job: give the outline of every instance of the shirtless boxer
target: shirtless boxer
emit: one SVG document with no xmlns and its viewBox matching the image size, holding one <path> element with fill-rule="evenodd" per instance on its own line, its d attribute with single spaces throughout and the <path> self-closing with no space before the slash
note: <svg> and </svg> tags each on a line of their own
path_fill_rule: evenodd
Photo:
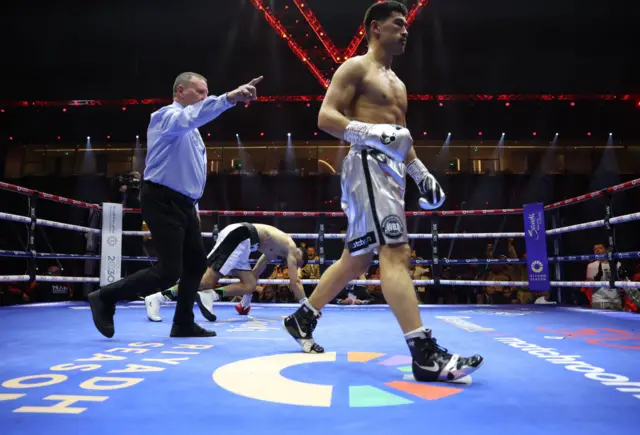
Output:
<svg viewBox="0 0 640 435">
<path fill-rule="evenodd" d="M 298 277 L 297 270 L 307 264 L 308 258 L 306 250 L 297 247 L 293 239 L 279 229 L 269 225 L 245 223 L 237 223 L 225 227 L 219 234 L 214 247 L 207 257 L 207 269 L 201 280 L 196 300 L 203 316 L 210 321 L 215 321 L 216 317 L 213 311 L 213 303 L 221 297 L 230 297 L 244 295 L 242 303 L 235 306 L 238 313 L 246 316 L 249 312 L 252 293 L 256 290 L 257 280 L 263 272 L 270 261 L 285 261 L 288 268 L 291 289 L 298 301 L 303 301 L 305 296 L 302 284 Z M 178 293 L 179 284 L 169 289 L 145 297 L 147 316 L 151 321 L 161 321 L 159 314 L 161 304 L 175 298 Z M 221 278 L 230 275 L 238 276 L 240 282 L 213 290 Z M 262 255 L 252 269 L 249 263 L 250 253 L 260 251 Z"/>
<path fill-rule="evenodd" d="M 348 220 L 345 249 L 340 259 L 326 270 L 313 293 L 296 312 L 284 320 L 285 328 L 307 353 L 321 353 L 325 350 L 315 342 L 312 335 L 323 307 L 350 281 L 368 270 L 375 252 L 379 251 L 382 291 L 403 332 L 413 359 L 412 372 L 417 381 L 457 381 L 479 368 L 483 361 L 482 356 L 462 357 L 448 352 L 437 344 L 430 330 L 422 325 L 416 294 L 409 271 L 409 249 L 404 207 L 405 171 L 414 179 L 421 195 L 419 202 L 422 209 L 435 209 L 441 206 L 445 197 L 440 185 L 416 156 L 411 135 L 405 124 L 407 93 L 403 83 L 391 69 L 392 58 L 404 52 L 407 39 L 407 7 L 397 2 L 389 1 L 371 6 L 364 17 L 369 47 L 367 54 L 349 59 L 335 72 L 319 113 L 318 127 L 352 146 L 343 163 L 341 176 L 342 206 Z"/>
</svg>

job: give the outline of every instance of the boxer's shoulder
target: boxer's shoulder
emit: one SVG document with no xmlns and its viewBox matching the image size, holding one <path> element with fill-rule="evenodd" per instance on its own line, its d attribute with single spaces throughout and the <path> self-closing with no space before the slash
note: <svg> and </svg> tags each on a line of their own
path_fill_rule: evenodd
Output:
<svg viewBox="0 0 640 435">
<path fill-rule="evenodd" d="M 348 78 L 352 80 L 357 79 L 364 77 L 370 68 L 371 64 L 365 56 L 359 55 L 361 56 L 355 56 L 348 59 L 340 66 L 336 72 L 336 75 L 341 75 Z"/>
</svg>

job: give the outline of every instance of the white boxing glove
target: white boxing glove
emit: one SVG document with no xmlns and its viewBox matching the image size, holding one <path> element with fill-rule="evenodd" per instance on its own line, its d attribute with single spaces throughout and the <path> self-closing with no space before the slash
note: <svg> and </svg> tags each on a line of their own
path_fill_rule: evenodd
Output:
<svg viewBox="0 0 640 435">
<path fill-rule="evenodd" d="M 348 142 L 353 146 L 365 146 L 380 151 L 395 161 L 403 162 L 407 154 L 413 145 L 413 140 L 408 129 L 399 125 L 385 124 L 371 124 L 358 121 L 351 121 L 346 127 L 344 135 L 344 140 Z"/>
<path fill-rule="evenodd" d="M 419 204 L 422 209 L 427 210 L 434 210 L 440 208 L 443 204 L 446 198 L 445 194 L 439 183 L 436 179 L 427 169 L 419 159 L 415 159 L 407 165 L 407 172 L 415 181 L 420 193 Z"/>
</svg>

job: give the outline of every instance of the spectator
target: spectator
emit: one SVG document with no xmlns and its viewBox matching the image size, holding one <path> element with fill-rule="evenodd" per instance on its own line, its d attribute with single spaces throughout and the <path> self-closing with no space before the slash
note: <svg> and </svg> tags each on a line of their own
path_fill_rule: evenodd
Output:
<svg viewBox="0 0 640 435">
<path fill-rule="evenodd" d="M 517 298 L 515 290 L 512 286 L 488 286 L 485 290 L 487 302 L 491 304 L 502 304 L 517 303 L 521 302 Z M 506 264 L 497 264 L 492 266 L 491 270 L 487 278 L 488 281 L 513 281 L 512 277 L 508 274 L 508 269 Z M 501 256 L 501 259 L 506 259 L 506 256 Z"/>
<path fill-rule="evenodd" d="M 620 289 L 612 288 L 608 285 L 612 275 L 609 260 L 597 260 L 592 262 L 587 265 L 586 280 L 607 283 L 601 287 L 591 289 L 591 305 L 593 308 L 614 310 L 618 311 L 622 311 L 623 307 L 623 302 Z M 594 254 L 599 255 L 607 254 L 608 250 L 603 244 L 596 244 L 594 247 Z M 621 263 L 617 262 L 618 271 L 622 267 Z"/>
<path fill-rule="evenodd" d="M 512 277 L 514 281 L 528 281 L 528 276 L 526 264 L 509 264 L 507 273 Z M 528 287 L 524 286 L 517 286 L 515 289 L 516 296 L 521 304 L 528 304 L 533 303 L 534 297 Z M 516 251 L 513 238 L 508 238 L 508 257 L 511 259 L 518 259 L 517 251 Z M 523 252 L 522 259 L 526 261 L 526 252 Z M 543 295 L 535 295 L 539 297 Z"/>
<path fill-rule="evenodd" d="M 31 293 L 30 298 L 32 302 L 55 302 L 72 300 L 73 294 L 73 289 L 69 283 L 55 282 L 37 282 L 31 289 Z M 50 266 L 47 271 L 49 276 L 61 276 L 61 269 L 57 266 Z"/>
<path fill-rule="evenodd" d="M 320 264 L 307 264 L 299 271 L 301 279 L 320 279 Z M 307 246 L 307 251 L 309 260 L 313 260 L 318 261 L 319 259 L 313 246 Z M 305 294 L 308 296 L 314 291 L 315 285 L 304 285 Z"/>
</svg>

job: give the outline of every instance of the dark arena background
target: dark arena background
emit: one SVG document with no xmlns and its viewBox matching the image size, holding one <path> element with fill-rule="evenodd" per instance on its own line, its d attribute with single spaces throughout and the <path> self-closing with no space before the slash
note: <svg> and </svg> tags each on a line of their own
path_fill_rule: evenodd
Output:
<svg viewBox="0 0 640 435">
<path fill-rule="evenodd" d="M 206 76 L 210 95 L 222 95 L 263 74 L 256 102 L 238 104 L 198 129 L 206 148 L 206 188 L 198 204 L 205 250 L 210 252 L 224 227 L 239 222 L 271 224 L 290 235 L 312 261 L 298 272 L 307 296 L 344 249 L 347 221 L 341 209 L 342 162 L 351 146 L 318 128 L 318 112 L 335 70 L 349 58 L 367 53 L 362 17 L 373 0 L 186 0 L 179 2 L 16 2 L 3 9 L 0 109 L 0 434 L 180 434 L 184 432 L 354 434 L 472 432 L 487 434 L 637 434 L 640 429 L 640 315 L 640 78 L 636 64 L 640 34 L 637 14 L 623 1 L 407 0 L 408 44 L 391 66 L 408 91 L 407 123 L 417 155 L 442 185 L 447 200 L 437 211 L 421 211 L 417 185 L 407 176 L 405 203 L 411 255 L 408 259 L 423 322 L 442 346 L 462 355 L 482 354 L 484 366 L 463 383 L 420 383 L 412 377 L 412 358 L 382 288 L 377 254 L 367 272 L 349 283 L 323 310 L 314 336 L 327 352 L 305 355 L 281 325 L 300 306 L 290 288 L 286 265 L 272 262 L 260 277 L 248 314 L 239 315 L 240 297 L 222 297 L 214 304 L 217 320 L 209 323 L 194 305 L 196 323 L 218 334 L 210 338 L 170 338 L 175 301 L 162 302 L 160 323 L 149 321 L 144 292 L 117 304 L 114 338 L 103 338 L 93 324 L 87 297 L 110 277 L 123 278 L 157 263 L 153 240 L 140 212 L 140 177 L 144 181 L 149 115 L 172 102 L 172 83 L 181 72 L 190 71 Z"/>
</svg>

